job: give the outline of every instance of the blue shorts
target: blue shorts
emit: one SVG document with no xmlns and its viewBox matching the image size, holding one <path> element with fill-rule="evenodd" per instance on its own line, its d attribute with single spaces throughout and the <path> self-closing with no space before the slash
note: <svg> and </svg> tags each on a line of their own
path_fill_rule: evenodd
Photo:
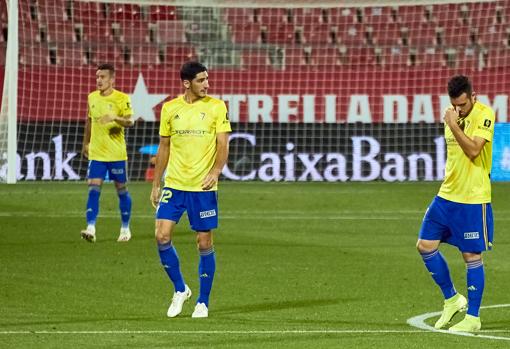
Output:
<svg viewBox="0 0 510 349">
<path fill-rule="evenodd" d="M 436 196 L 427 210 L 424 217 L 419 235 L 419 238 L 425 240 L 439 240 L 455 246 L 462 252 L 479 253 L 492 248 L 493 234 L 494 227 L 492 209 L 490 203 L 484 204 L 465 204 L 453 202 Z"/>
<path fill-rule="evenodd" d="M 87 173 L 87 179 L 100 179 L 105 180 L 107 173 L 109 179 L 119 183 L 127 183 L 127 176 L 126 161 L 103 162 L 103 161 L 90 160 Z"/>
<path fill-rule="evenodd" d="M 218 224 L 218 210 L 217 191 L 195 192 L 183 191 L 166 187 L 162 190 L 162 193 L 156 213 L 156 219 L 164 219 L 179 222 L 182 215 L 186 210 L 192 231 L 208 231 L 217 228 Z"/>
</svg>

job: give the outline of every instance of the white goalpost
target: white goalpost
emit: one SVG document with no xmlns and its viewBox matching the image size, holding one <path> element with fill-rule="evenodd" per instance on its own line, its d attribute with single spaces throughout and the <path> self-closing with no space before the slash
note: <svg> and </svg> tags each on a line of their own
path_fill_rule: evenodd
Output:
<svg viewBox="0 0 510 349">
<path fill-rule="evenodd" d="M 0 72 L 4 81 L 0 117 L 0 182 L 47 180 L 83 180 L 86 175 L 87 161 L 80 156 L 85 118 L 87 94 L 95 89 L 95 69 L 99 63 L 113 63 L 116 69 L 116 88 L 131 96 L 136 122 L 134 127 L 126 130 L 130 180 L 151 180 L 154 154 L 158 143 L 159 113 L 164 102 L 182 93 L 178 69 L 187 60 L 198 60 L 208 66 L 211 86 L 209 92 L 227 103 L 233 128 L 230 144 L 231 153 L 222 177 L 232 180 L 291 181 L 392 181 L 442 180 L 446 148 L 442 135 L 441 112 L 450 102 L 445 90 L 448 78 L 456 74 L 466 74 L 472 79 L 479 100 L 491 106 L 497 114 L 493 180 L 510 180 L 510 130 L 508 126 L 508 95 L 510 86 L 510 0 L 482 1 L 463 0 L 371 1 L 367 0 L 323 1 L 145 0 L 98 1 L 46 0 L 0 1 Z"/>
</svg>

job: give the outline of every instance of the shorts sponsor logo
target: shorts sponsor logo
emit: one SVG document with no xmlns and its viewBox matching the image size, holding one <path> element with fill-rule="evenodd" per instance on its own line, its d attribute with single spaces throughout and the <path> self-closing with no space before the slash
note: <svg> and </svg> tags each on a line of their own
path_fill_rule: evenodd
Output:
<svg viewBox="0 0 510 349">
<path fill-rule="evenodd" d="M 124 172 L 124 170 L 122 168 L 116 169 L 115 168 L 110 171 L 114 174 L 123 174 Z"/>
<path fill-rule="evenodd" d="M 479 232 L 465 232 L 464 235 L 464 239 L 468 240 L 471 239 L 479 239 Z"/>
<path fill-rule="evenodd" d="M 211 217 L 216 216 L 216 212 L 213 208 L 213 210 L 203 211 L 200 212 L 200 217 L 201 219 Z"/>
</svg>

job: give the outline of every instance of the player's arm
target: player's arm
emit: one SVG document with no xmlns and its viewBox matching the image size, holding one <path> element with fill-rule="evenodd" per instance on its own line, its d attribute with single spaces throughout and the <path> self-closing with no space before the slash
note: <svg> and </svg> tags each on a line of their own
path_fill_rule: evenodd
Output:
<svg viewBox="0 0 510 349">
<path fill-rule="evenodd" d="M 216 145 L 217 145 L 215 162 L 213 167 L 204 179 L 202 183 L 202 189 L 207 190 L 211 189 L 216 184 L 221 173 L 223 168 L 227 162 L 229 150 L 229 132 L 223 132 L 221 133 L 217 133 L 216 138 Z"/>
<path fill-rule="evenodd" d="M 83 142 L 82 151 L 82 155 L 86 158 L 88 158 L 88 154 L 89 146 L 91 135 L 91 124 L 89 114 L 87 111 L 87 115 L 85 127 Z"/>
<path fill-rule="evenodd" d="M 130 127 L 134 125 L 134 120 L 132 115 L 124 116 L 118 116 L 109 114 L 105 114 L 107 115 L 102 116 L 99 123 L 106 124 L 110 122 L 114 122 L 123 127 Z"/>
<path fill-rule="evenodd" d="M 452 132 L 459 145 L 467 156 L 472 160 L 473 160 L 479 155 L 485 144 L 486 140 L 483 138 L 476 136 L 472 139 L 468 137 L 460 127 L 457 122 L 458 116 L 458 112 L 451 108 L 448 108 L 445 112 L 444 120 Z"/>
<path fill-rule="evenodd" d="M 150 197 L 152 205 L 157 208 L 160 196 L 160 185 L 162 176 L 167 165 L 169 160 L 170 144 L 170 137 L 160 136 L 160 140 L 156 158 L 154 176 L 152 186 L 151 197 Z"/>
</svg>

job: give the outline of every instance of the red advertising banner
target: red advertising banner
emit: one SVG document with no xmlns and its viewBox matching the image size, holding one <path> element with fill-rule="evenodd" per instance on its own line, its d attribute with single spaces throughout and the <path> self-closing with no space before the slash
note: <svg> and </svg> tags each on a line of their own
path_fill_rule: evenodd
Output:
<svg viewBox="0 0 510 349">
<path fill-rule="evenodd" d="M 388 71 L 380 69 L 367 69 L 358 71 L 333 68 L 328 71 L 303 70 L 293 69 L 281 71 L 271 70 L 250 71 L 234 70 L 210 70 L 210 94 L 227 101 L 231 121 L 245 123 L 434 123 L 441 120 L 441 112 L 450 103 L 446 91 L 446 84 L 449 77 L 460 72 L 449 69 Z M 79 68 L 44 67 L 22 68 L 19 73 L 19 120 L 23 122 L 77 121 L 85 119 L 87 94 L 95 88 L 95 71 L 93 67 Z M 178 71 L 160 68 L 143 70 L 133 69 L 118 69 L 116 77 L 116 88 L 131 95 L 135 116 L 146 121 L 157 121 L 162 103 L 176 96 L 182 92 Z M 487 69 L 482 71 L 463 72 L 471 78 L 479 100 L 494 107 L 499 122 L 508 122 L 508 94 L 510 90 L 510 72 L 494 69 Z"/>
</svg>

